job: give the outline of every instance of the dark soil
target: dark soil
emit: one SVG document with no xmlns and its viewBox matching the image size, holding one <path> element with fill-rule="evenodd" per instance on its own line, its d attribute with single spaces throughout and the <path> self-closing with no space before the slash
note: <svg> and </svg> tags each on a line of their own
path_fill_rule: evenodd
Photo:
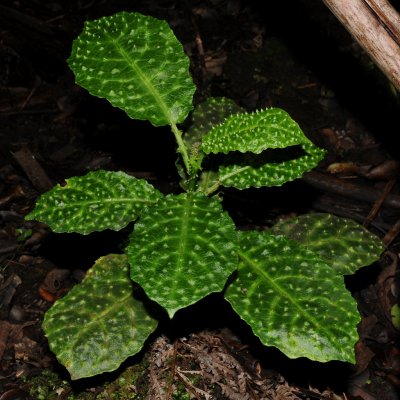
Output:
<svg viewBox="0 0 400 400">
<path fill-rule="evenodd" d="M 398 330 L 393 326 L 390 309 L 397 302 L 399 273 L 397 265 L 400 248 L 399 226 L 400 202 L 398 135 L 400 124 L 398 95 L 385 78 L 322 3 L 311 0 L 264 2 L 239 0 L 80 0 L 47 2 L 36 0 L 2 0 L 0 7 L 0 400 L 38 398 L 65 399 L 74 392 L 96 398 L 139 398 L 150 385 L 149 398 L 162 398 L 153 390 L 169 380 L 167 367 L 161 371 L 157 363 L 179 353 L 184 355 L 181 370 L 194 369 L 204 372 L 196 387 L 187 377 L 179 375 L 170 392 L 184 386 L 193 398 L 232 399 L 238 398 L 317 399 L 329 398 L 396 399 L 400 381 Z M 226 190 L 224 205 L 240 228 L 269 227 L 281 216 L 321 211 L 347 217 L 365 225 L 388 245 L 380 261 L 364 268 L 345 282 L 357 301 L 362 320 L 359 326 L 360 339 L 356 346 L 357 366 L 336 362 L 321 364 L 303 359 L 291 360 L 275 349 L 263 347 L 218 296 L 208 298 L 190 310 L 179 313 L 172 324 L 160 328 L 141 355 L 127 362 L 115 373 L 68 385 L 57 380 L 52 393 L 39 395 L 34 389 L 40 384 L 33 379 L 54 371 L 56 379 L 70 379 L 49 350 L 41 326 L 44 313 L 53 303 L 79 281 L 98 257 L 118 250 L 127 232 L 94 233 L 87 236 L 51 233 L 43 224 L 23 220 L 40 194 L 69 177 L 100 168 L 125 171 L 147 179 L 164 192 L 179 192 L 173 136 L 164 128 L 153 129 L 150 124 L 131 120 L 103 99 L 94 98 L 74 83 L 74 78 L 66 63 L 73 39 L 80 33 L 85 20 L 112 14 L 121 10 L 142 12 L 168 21 L 191 59 L 191 72 L 199 89 L 195 97 L 196 104 L 209 96 L 226 96 L 250 111 L 275 105 L 288 111 L 313 141 L 328 150 L 327 157 L 315 172 L 280 188 L 238 191 Z M 132 384 L 131 393 L 112 397 L 101 397 L 105 385 L 131 370 L 141 359 L 146 361 L 146 374 Z M 220 370 L 210 368 L 213 363 L 225 366 Z"/>
</svg>

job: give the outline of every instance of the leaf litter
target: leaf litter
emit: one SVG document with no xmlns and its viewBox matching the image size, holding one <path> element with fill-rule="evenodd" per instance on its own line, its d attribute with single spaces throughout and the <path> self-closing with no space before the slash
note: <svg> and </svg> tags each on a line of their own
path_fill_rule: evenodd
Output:
<svg viewBox="0 0 400 400">
<path fill-rule="evenodd" d="M 303 388 L 289 384 L 280 374 L 269 372 L 262 368 L 259 361 L 248 353 L 239 340 L 228 328 L 218 331 L 204 331 L 176 340 L 172 343 L 166 336 L 162 336 L 155 340 L 149 352 L 148 383 L 148 391 L 146 400 L 172 399 L 172 393 L 179 393 L 183 386 L 189 394 L 189 399 L 222 400 L 281 400 L 285 399 L 294 400 L 309 398 L 332 400 L 346 399 L 345 394 L 336 394 L 329 390 L 322 392 L 312 388 Z"/>
</svg>

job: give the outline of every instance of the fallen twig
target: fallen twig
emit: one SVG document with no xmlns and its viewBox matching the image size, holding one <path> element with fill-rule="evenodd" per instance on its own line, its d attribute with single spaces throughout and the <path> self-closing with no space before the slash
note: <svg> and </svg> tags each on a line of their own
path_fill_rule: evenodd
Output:
<svg viewBox="0 0 400 400">
<path fill-rule="evenodd" d="M 315 171 L 307 172 L 303 177 L 304 181 L 317 188 L 328 192 L 338 194 L 342 196 L 355 199 L 369 203 L 375 203 L 381 196 L 381 191 L 372 187 L 358 184 L 356 185 L 330 175 Z M 400 208 L 400 196 L 391 194 L 384 199 L 383 205 L 393 208 Z"/>
<path fill-rule="evenodd" d="M 36 159 L 32 152 L 25 146 L 13 154 L 15 159 L 21 167 L 35 188 L 42 192 L 50 190 L 54 186 L 46 173 Z"/>
<path fill-rule="evenodd" d="M 387 183 L 381 195 L 374 204 L 369 213 L 363 225 L 366 227 L 368 227 L 372 221 L 373 221 L 380 210 L 381 209 L 386 197 L 388 196 L 393 187 L 396 182 L 396 179 L 392 179 L 387 182 Z"/>
</svg>

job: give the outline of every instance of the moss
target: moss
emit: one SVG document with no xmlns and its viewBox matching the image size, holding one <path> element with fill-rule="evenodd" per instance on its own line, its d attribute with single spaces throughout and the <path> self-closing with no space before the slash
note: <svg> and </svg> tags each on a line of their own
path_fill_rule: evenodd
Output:
<svg viewBox="0 0 400 400">
<path fill-rule="evenodd" d="M 146 373 L 146 366 L 142 363 L 127 368 L 116 380 L 105 385 L 103 391 L 95 399 L 102 400 L 139 400 L 144 399 L 147 389 L 144 385 L 140 383 Z"/>
<path fill-rule="evenodd" d="M 146 366 L 144 362 L 127 368 L 113 381 L 105 383 L 98 393 L 96 389 L 97 394 L 87 391 L 76 392 L 70 382 L 60 379 L 58 375 L 50 370 L 45 370 L 38 376 L 25 379 L 25 383 L 28 388 L 29 393 L 34 400 L 128 400 L 139 400 L 144 399 L 147 391 L 146 385 L 140 382 L 145 382 Z"/>
<path fill-rule="evenodd" d="M 178 386 L 177 391 L 175 391 L 172 395 L 172 399 L 175 400 L 190 400 L 190 395 L 183 386 Z"/>
<path fill-rule="evenodd" d="M 70 384 L 66 381 L 61 380 L 58 375 L 50 370 L 44 370 L 40 375 L 25 379 L 26 384 L 29 388 L 29 393 L 34 400 L 57 400 L 61 398 L 71 400 L 90 400 L 94 399 L 93 394 L 84 394 L 84 397 L 75 395 Z"/>
</svg>

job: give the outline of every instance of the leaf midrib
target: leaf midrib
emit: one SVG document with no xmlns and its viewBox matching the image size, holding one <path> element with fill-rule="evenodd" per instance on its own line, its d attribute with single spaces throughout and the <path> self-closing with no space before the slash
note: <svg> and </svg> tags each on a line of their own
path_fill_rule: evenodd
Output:
<svg viewBox="0 0 400 400">
<path fill-rule="evenodd" d="M 128 197 L 130 198 L 105 199 L 88 200 L 65 203 L 63 207 L 58 205 L 55 207 L 60 208 L 66 208 L 78 206 L 82 206 L 95 204 L 112 203 L 156 203 L 157 199 L 153 200 Z"/>
<path fill-rule="evenodd" d="M 127 309 L 124 307 L 128 300 L 132 298 L 132 292 L 128 291 L 126 295 L 118 298 L 118 302 L 115 302 L 97 315 L 94 311 L 92 314 L 92 317 L 89 323 L 86 324 L 86 328 L 82 327 L 79 331 L 74 337 L 74 339 L 71 343 L 70 349 L 74 349 L 77 343 L 81 342 L 80 337 L 84 334 L 94 325 L 102 325 L 104 329 L 104 320 L 108 315 L 114 311 L 114 315 L 116 314 L 116 310 L 121 309 Z M 107 332 L 107 329 L 105 327 L 104 332 Z"/>
<path fill-rule="evenodd" d="M 229 173 L 221 176 L 219 176 L 218 181 L 221 183 L 235 175 L 239 174 L 244 171 L 251 168 L 250 166 L 247 166 L 240 168 Z"/>
<path fill-rule="evenodd" d="M 170 125 L 174 125 L 174 121 L 171 120 L 168 106 L 167 106 L 159 92 L 150 81 L 140 67 L 138 67 L 136 63 L 119 43 L 118 40 L 105 33 L 106 36 L 109 40 L 116 48 L 120 53 L 125 60 L 133 71 L 139 78 L 147 89 L 148 91 L 154 99 L 162 113 L 168 121 Z"/>
<path fill-rule="evenodd" d="M 234 170 L 227 174 L 219 176 L 218 178 L 218 182 L 223 183 L 224 181 L 249 169 L 255 169 L 249 165 L 243 167 L 236 170 Z M 257 169 L 261 168 L 266 165 L 278 165 L 278 166 L 283 163 L 266 163 L 261 166 L 257 168 Z M 305 155 L 294 160 L 301 160 L 305 157 L 310 156 L 309 154 L 305 154 Z M 298 144 L 303 147 L 301 143 Z M 293 160 L 287 160 L 290 161 L 295 161 Z M 304 148 L 303 149 L 306 151 Z"/>
</svg>

